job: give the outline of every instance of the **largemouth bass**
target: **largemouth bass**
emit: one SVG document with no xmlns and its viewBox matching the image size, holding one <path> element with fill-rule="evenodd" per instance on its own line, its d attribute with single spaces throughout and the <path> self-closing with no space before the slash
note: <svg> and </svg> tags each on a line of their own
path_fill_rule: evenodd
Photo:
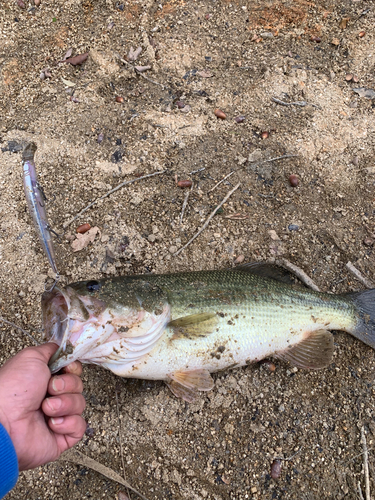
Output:
<svg viewBox="0 0 375 500">
<path fill-rule="evenodd" d="M 44 329 L 48 340 L 61 346 L 51 361 L 51 371 L 55 372 L 75 360 L 100 365 L 123 377 L 164 380 L 175 395 L 189 401 L 194 400 L 198 391 L 208 391 L 214 386 L 210 373 L 232 367 L 238 367 L 269 357 L 283 359 L 300 368 L 319 369 L 329 365 L 333 354 L 333 337 L 329 330 L 344 330 L 375 349 L 375 289 L 344 295 L 320 293 L 286 283 L 290 279 L 282 268 L 265 264 L 247 264 L 230 270 L 189 272 L 172 274 L 127 276 L 75 283 L 43 294 L 42 303 Z"/>
</svg>

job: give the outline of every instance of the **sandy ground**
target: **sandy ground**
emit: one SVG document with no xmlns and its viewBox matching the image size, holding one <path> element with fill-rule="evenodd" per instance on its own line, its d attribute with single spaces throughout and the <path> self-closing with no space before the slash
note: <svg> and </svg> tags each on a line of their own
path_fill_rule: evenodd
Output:
<svg viewBox="0 0 375 500">
<path fill-rule="evenodd" d="M 368 278 L 374 277 L 374 191 L 375 101 L 353 93 L 353 88 L 375 89 L 374 4 L 369 1 L 296 0 L 292 1 L 186 1 L 42 0 L 39 7 L 26 0 L 24 10 L 13 0 L 0 2 L 0 315 L 33 333 L 41 341 L 40 299 L 49 268 L 28 214 L 22 188 L 21 154 L 14 151 L 14 141 L 34 140 L 38 146 L 36 159 L 40 180 L 50 201 L 47 208 L 52 227 L 62 233 L 62 225 L 91 201 L 122 182 L 147 173 L 164 172 L 122 188 L 71 224 L 56 252 L 63 282 L 124 274 L 221 268 L 234 265 L 235 260 L 256 261 L 285 257 L 306 271 L 325 292 L 341 293 L 364 288 L 344 267 L 349 260 Z M 257 365 L 215 375 L 215 388 L 192 405 L 176 399 L 161 382 L 125 381 L 95 366 L 86 367 L 83 375 L 87 405 L 85 415 L 91 430 L 77 449 L 121 474 L 120 435 L 123 446 L 126 478 L 149 499 L 357 499 L 364 482 L 360 428 L 364 425 L 368 444 L 371 488 L 375 492 L 372 446 L 375 440 L 374 351 L 347 335 L 336 333 L 334 363 L 326 370 L 307 373 L 277 361 L 275 373 Z M 22 474 L 9 499 L 117 499 L 120 486 L 87 468 L 61 462 Z M 19 330 L 0 324 L 0 363 L 31 343 Z M 102 232 L 85 250 L 74 253 L 69 242 L 79 224 L 88 222 Z M 190 239 L 213 209 L 238 182 L 242 183 L 207 229 L 176 258 L 173 253 Z M 135 64 L 152 67 L 140 76 L 117 58 L 140 46 L 143 50 Z M 175 177 L 195 181 L 182 224 L 179 217 L 186 191 L 176 187 Z M 89 57 L 81 67 L 59 62 L 71 46 L 75 55 L 89 51 Z M 283 462 L 279 480 L 270 478 L 271 464 L 275 458 L 292 458 Z M 305 101 L 307 106 L 283 106 L 272 101 L 274 97 L 286 102 Z M 293 189 L 287 180 L 290 174 L 298 175 L 299 186 Z M 213 112 L 218 107 L 228 116 L 220 121 Z M 233 170 L 234 174 L 209 193 L 216 183 Z M 115 391 L 118 395 L 121 429 L 117 415 Z M 269 162 L 264 161 L 289 154 L 295 156 Z M 237 212 L 247 218 L 225 218 Z M 233 119 L 244 115 L 242 124 Z"/>
</svg>

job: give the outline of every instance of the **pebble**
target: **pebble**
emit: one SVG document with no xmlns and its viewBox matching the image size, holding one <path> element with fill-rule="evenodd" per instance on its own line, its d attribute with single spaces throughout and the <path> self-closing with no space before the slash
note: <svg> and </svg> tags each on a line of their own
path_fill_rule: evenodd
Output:
<svg viewBox="0 0 375 500">
<path fill-rule="evenodd" d="M 88 437 L 93 437 L 95 434 L 95 430 L 91 427 L 88 425 L 87 426 L 85 433 Z"/>
<path fill-rule="evenodd" d="M 83 234 L 90 230 L 91 226 L 89 223 L 84 223 L 86 224 L 83 224 L 78 227 L 77 226 L 76 232 L 80 234 Z"/>
<path fill-rule="evenodd" d="M 345 77 L 346 81 L 351 81 L 353 79 L 353 75 L 349 73 L 347 73 Z"/>
<path fill-rule="evenodd" d="M 263 139 L 267 139 L 269 136 L 269 132 L 267 131 L 263 131 L 261 134 L 261 138 Z"/>
<path fill-rule="evenodd" d="M 359 77 L 357 75 L 353 75 L 353 82 L 358 83 L 359 81 Z"/>
<path fill-rule="evenodd" d="M 20 9 L 24 9 L 26 8 L 25 3 L 21 0 L 17 0 L 17 3 L 18 7 L 22 8 Z"/>
<path fill-rule="evenodd" d="M 245 120 L 245 116 L 240 115 L 240 116 L 235 117 L 234 120 L 238 123 L 243 123 Z"/>
<path fill-rule="evenodd" d="M 298 177 L 294 174 L 293 174 L 289 176 L 289 182 L 292 187 L 297 187 L 299 185 L 299 181 Z"/>
<path fill-rule="evenodd" d="M 175 104 L 179 109 L 183 109 L 185 107 L 185 103 L 182 101 L 176 101 Z"/>
<path fill-rule="evenodd" d="M 156 241 L 156 236 L 154 234 L 150 234 L 148 237 L 148 241 L 152 243 Z"/>
<path fill-rule="evenodd" d="M 338 38 L 334 38 L 331 40 L 331 44 L 335 46 L 337 46 L 341 43 L 340 42 Z"/>
<path fill-rule="evenodd" d="M 223 111 L 218 108 L 216 109 L 215 109 L 214 113 L 216 117 L 221 119 L 224 120 L 226 119 L 226 115 Z"/>
<path fill-rule="evenodd" d="M 311 36 L 310 39 L 310 41 L 315 41 L 313 42 L 319 43 L 321 42 L 321 38 L 317 36 Z"/>
<path fill-rule="evenodd" d="M 192 185 L 192 181 L 190 180 L 181 180 L 177 182 L 177 186 L 182 189 L 191 187 Z"/>
<path fill-rule="evenodd" d="M 364 245 L 367 246 L 372 246 L 374 244 L 374 240 L 371 238 L 365 238 L 363 241 Z"/>
<path fill-rule="evenodd" d="M 359 160 L 358 156 L 355 156 L 354 158 L 353 156 L 352 163 L 354 166 L 358 166 L 359 162 Z"/>
<path fill-rule="evenodd" d="M 178 250 L 176 246 L 173 246 L 169 247 L 169 252 L 172 254 L 176 253 L 177 251 Z"/>
<path fill-rule="evenodd" d="M 243 262 L 245 258 L 245 256 L 241 254 L 242 255 L 240 255 L 235 259 L 234 264 L 239 264 Z"/>
<path fill-rule="evenodd" d="M 99 133 L 97 140 L 97 143 L 100 144 L 101 144 L 101 143 L 104 139 L 104 135 L 103 133 Z"/>
<path fill-rule="evenodd" d="M 275 459 L 272 464 L 271 467 L 271 475 L 272 479 L 279 479 L 279 478 L 281 474 L 281 460 L 279 459 Z"/>
<path fill-rule="evenodd" d="M 274 36 L 272 32 L 262 32 L 264 33 L 260 33 L 260 37 L 263 38 L 273 38 Z"/>
<path fill-rule="evenodd" d="M 39 6 L 41 4 L 41 0 L 34 0 L 34 2 L 35 6 Z"/>
<path fill-rule="evenodd" d="M 260 363 L 261 365 L 266 367 L 270 372 L 274 372 L 276 370 L 276 366 L 275 365 L 272 361 L 268 360 L 262 360 Z"/>
<path fill-rule="evenodd" d="M 121 103 L 125 102 L 124 101 L 124 98 L 121 96 L 116 96 L 116 99 L 115 97 L 116 102 Z"/>
<path fill-rule="evenodd" d="M 358 35 L 360 38 L 364 37 L 366 33 L 365 31 L 360 31 Z"/>
<path fill-rule="evenodd" d="M 292 224 L 288 225 L 288 230 L 291 231 L 297 231 L 299 230 L 299 226 L 295 224 Z"/>
</svg>

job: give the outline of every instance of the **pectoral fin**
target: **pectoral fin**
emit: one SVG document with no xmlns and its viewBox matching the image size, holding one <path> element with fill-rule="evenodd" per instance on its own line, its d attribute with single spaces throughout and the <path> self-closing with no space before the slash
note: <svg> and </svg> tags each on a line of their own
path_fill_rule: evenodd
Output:
<svg viewBox="0 0 375 500">
<path fill-rule="evenodd" d="M 169 381 L 168 379 L 167 384 L 173 393 L 178 397 L 180 397 L 185 400 L 191 402 L 195 399 L 197 391 L 208 391 L 212 389 L 214 385 L 214 382 L 208 370 L 203 369 L 175 372 L 168 375 Z"/>
<path fill-rule="evenodd" d="M 180 338 L 188 338 L 192 339 L 206 336 L 212 334 L 218 322 L 217 317 L 215 313 L 200 313 L 196 314 L 190 315 L 173 320 L 166 325 L 174 330 L 174 334 L 171 339 L 172 340 Z"/>
<path fill-rule="evenodd" d="M 196 390 L 190 389 L 187 388 L 176 382 L 172 380 L 170 382 L 166 382 L 166 384 L 174 395 L 178 398 L 180 398 L 187 402 L 191 403 L 195 401 L 198 395 Z"/>
<path fill-rule="evenodd" d="M 309 337 L 298 344 L 284 351 L 277 353 L 274 357 L 290 362 L 293 365 L 305 369 L 321 369 L 327 367 L 331 362 L 334 348 L 333 343 L 333 335 L 329 332 L 325 330 L 319 330 L 312 333 Z"/>
</svg>

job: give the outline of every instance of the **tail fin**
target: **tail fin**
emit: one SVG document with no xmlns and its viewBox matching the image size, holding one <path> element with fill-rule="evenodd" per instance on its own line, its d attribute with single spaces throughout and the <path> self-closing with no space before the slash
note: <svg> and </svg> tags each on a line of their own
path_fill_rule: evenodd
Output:
<svg viewBox="0 0 375 500">
<path fill-rule="evenodd" d="M 359 319 L 357 326 L 351 334 L 366 344 L 375 349 L 375 288 L 361 292 L 353 293 L 349 294 L 349 295 L 353 303 L 356 308 Z"/>
</svg>

